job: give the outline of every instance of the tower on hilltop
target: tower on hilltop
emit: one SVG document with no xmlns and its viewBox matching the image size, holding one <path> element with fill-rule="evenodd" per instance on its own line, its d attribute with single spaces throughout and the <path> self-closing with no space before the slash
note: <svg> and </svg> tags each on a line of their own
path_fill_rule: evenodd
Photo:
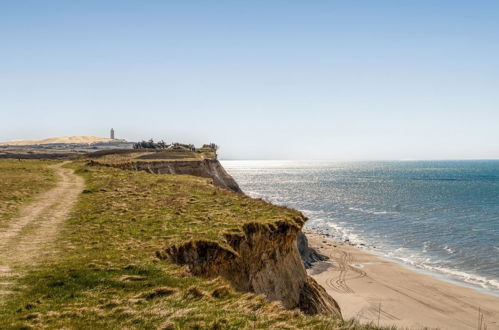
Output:
<svg viewBox="0 0 499 330">
<path fill-rule="evenodd" d="M 115 138 L 115 133 L 113 128 L 111 128 L 110 133 L 110 138 L 114 140 Z"/>
</svg>

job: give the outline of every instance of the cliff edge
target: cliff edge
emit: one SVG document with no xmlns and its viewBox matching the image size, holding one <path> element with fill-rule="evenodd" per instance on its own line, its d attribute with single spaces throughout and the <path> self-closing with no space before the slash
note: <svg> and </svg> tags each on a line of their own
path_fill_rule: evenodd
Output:
<svg viewBox="0 0 499 330">
<path fill-rule="evenodd" d="M 272 224 L 250 223 L 244 224 L 239 232 L 224 233 L 224 237 L 229 247 L 224 247 L 216 242 L 200 240 L 173 245 L 156 254 L 161 259 L 166 259 L 182 265 L 186 265 L 195 276 L 212 277 L 221 276 L 229 281 L 238 290 L 264 294 L 270 301 L 280 301 L 286 309 L 298 308 L 307 314 L 332 314 L 341 317 L 340 307 L 315 280 L 308 276 L 297 248 L 296 239 L 306 218 L 301 215 L 295 219 L 295 224 L 285 221 L 278 221 Z"/>
<path fill-rule="evenodd" d="M 162 161 L 158 160 L 152 161 L 133 161 L 113 163 L 108 163 L 90 160 L 89 165 L 98 165 L 119 168 L 125 170 L 145 171 L 150 173 L 161 174 L 169 174 L 192 175 L 212 179 L 212 183 L 216 186 L 233 191 L 233 192 L 242 193 L 242 191 L 235 180 L 227 173 L 218 160 L 214 159 L 204 159 L 200 160 L 189 160 L 185 161 L 181 160 L 171 161 Z"/>
<path fill-rule="evenodd" d="M 210 239 L 206 234 L 197 238 L 192 237 L 169 245 L 157 253 L 157 257 L 181 265 L 185 265 L 193 275 L 211 278 L 221 276 L 227 280 L 239 291 L 263 294 L 271 301 L 280 301 L 285 308 L 290 309 L 298 308 L 307 314 L 332 314 L 341 317 L 340 307 L 315 280 L 307 275 L 305 267 L 309 267 L 313 261 L 321 260 L 321 256 L 308 247 L 307 240 L 301 229 L 307 219 L 299 212 L 290 209 L 277 207 L 260 200 L 254 200 L 244 195 L 235 180 L 230 176 L 216 159 L 173 159 L 165 160 L 149 158 L 160 156 L 153 153 L 141 155 L 115 157 L 97 161 L 91 160 L 87 164 L 118 168 L 124 170 L 139 171 L 157 174 L 185 174 L 197 177 L 209 178 L 212 184 L 239 194 L 226 193 L 229 203 L 219 206 L 224 209 L 228 208 L 240 215 L 232 219 L 226 219 L 224 224 L 217 231 L 217 235 Z M 255 208 L 248 205 L 257 203 L 267 210 L 249 216 L 248 212 Z M 180 215 L 189 212 L 180 210 Z M 234 222 L 234 226 L 229 227 L 229 222 Z M 273 209 L 272 213 L 268 213 L 268 208 Z M 241 218 L 241 212 L 247 215 Z M 238 199 L 237 204 L 232 195 Z M 214 190 L 212 194 L 219 194 Z"/>
</svg>

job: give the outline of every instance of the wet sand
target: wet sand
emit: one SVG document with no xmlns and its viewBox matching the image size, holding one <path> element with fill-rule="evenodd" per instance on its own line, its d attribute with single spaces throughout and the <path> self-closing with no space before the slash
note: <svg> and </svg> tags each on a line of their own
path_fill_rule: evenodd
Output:
<svg viewBox="0 0 499 330">
<path fill-rule="evenodd" d="M 356 247 L 334 241 L 322 235 L 304 230 L 311 246 L 331 260 L 316 263 L 308 271 L 311 276 L 318 281 L 339 304 L 345 319 L 354 317 L 363 322 L 371 322 L 382 325 L 395 325 L 402 328 L 421 329 L 425 327 L 451 330 L 470 329 L 479 329 L 479 307 L 483 317 L 483 322 L 487 330 L 499 330 L 499 297 L 480 292 L 476 290 L 439 279 L 433 276 L 412 270 L 394 262 L 389 261 Z"/>
</svg>

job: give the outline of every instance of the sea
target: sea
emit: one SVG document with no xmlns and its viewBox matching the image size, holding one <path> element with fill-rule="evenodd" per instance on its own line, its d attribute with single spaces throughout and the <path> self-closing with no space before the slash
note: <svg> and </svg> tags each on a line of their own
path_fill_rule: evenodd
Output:
<svg viewBox="0 0 499 330">
<path fill-rule="evenodd" d="M 308 161 L 234 161 L 222 161 L 223 166 L 236 180 L 246 195 L 301 210 L 309 219 L 305 227 L 326 234 L 335 240 L 346 242 L 417 270 L 435 275 L 439 278 L 475 288 L 499 296 L 499 160 L 433 161 L 380 161 L 358 162 Z"/>
</svg>

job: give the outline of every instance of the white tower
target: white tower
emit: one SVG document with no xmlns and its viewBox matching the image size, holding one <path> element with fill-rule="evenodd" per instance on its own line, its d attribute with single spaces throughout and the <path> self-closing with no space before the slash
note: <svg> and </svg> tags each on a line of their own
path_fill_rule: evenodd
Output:
<svg viewBox="0 0 499 330">
<path fill-rule="evenodd" d="M 110 133 L 110 138 L 114 140 L 115 139 L 115 135 L 114 130 L 115 129 L 111 128 Z"/>
</svg>

